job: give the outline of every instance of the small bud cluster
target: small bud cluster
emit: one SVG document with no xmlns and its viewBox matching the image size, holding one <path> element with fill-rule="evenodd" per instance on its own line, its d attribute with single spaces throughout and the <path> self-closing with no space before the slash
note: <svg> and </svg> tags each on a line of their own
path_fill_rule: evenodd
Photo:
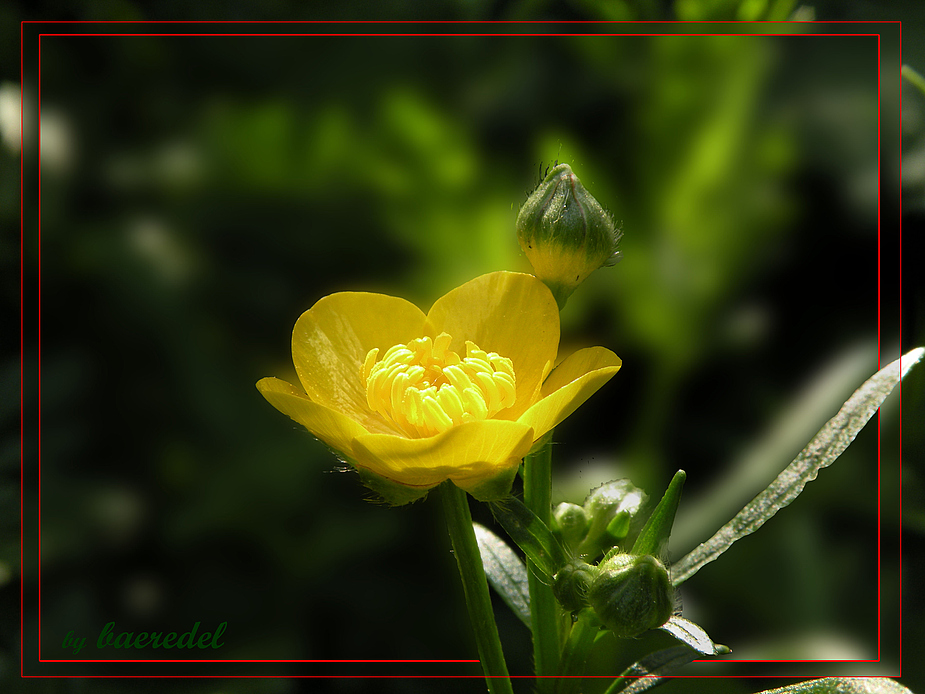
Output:
<svg viewBox="0 0 925 694">
<path fill-rule="evenodd" d="M 592 609 L 604 627 L 620 638 L 633 638 L 668 621 L 674 611 L 675 595 L 667 568 L 659 559 L 650 555 L 634 555 L 614 548 L 597 567 L 579 559 L 572 560 L 556 573 L 553 589 L 556 599 L 565 610 L 574 613 L 586 608 Z"/>
<path fill-rule="evenodd" d="M 668 621 L 674 611 L 675 595 L 667 568 L 659 559 L 648 554 L 633 554 L 620 547 L 630 547 L 642 524 L 641 512 L 647 496 L 627 480 L 617 480 L 601 485 L 589 494 L 583 506 L 563 502 L 555 508 L 553 515 L 555 534 L 575 558 L 560 569 L 555 577 L 553 588 L 556 598 L 565 610 L 574 613 L 587 608 L 592 609 L 603 626 L 622 638 L 633 638 Z M 604 558 L 596 566 L 588 562 L 606 551 Z"/>
</svg>

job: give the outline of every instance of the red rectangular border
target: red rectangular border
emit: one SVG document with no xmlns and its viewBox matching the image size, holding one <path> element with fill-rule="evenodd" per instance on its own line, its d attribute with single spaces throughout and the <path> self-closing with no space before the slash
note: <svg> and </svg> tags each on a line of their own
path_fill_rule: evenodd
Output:
<svg viewBox="0 0 925 694">
<path fill-rule="evenodd" d="M 878 222 L 877 222 L 877 260 L 878 316 L 877 315 L 878 369 L 881 365 L 882 336 L 881 336 L 881 223 L 882 132 L 881 132 L 882 104 L 881 103 L 882 35 L 878 33 L 687 33 L 688 34 L 632 33 L 592 33 L 583 31 L 574 33 L 344 32 L 305 33 L 273 31 L 268 33 L 174 33 L 137 32 L 137 33 L 38 33 L 38 122 L 41 114 L 41 39 L 43 36 L 343 36 L 343 37 L 362 37 L 362 36 L 656 36 L 656 35 L 684 35 L 684 36 L 805 36 L 806 37 L 878 36 Z M 478 660 L 314 660 L 216 659 L 216 660 L 155 659 L 45 659 L 41 657 L 41 158 L 36 154 L 39 172 L 38 201 L 38 246 L 39 246 L 38 289 L 38 663 L 472 663 Z M 75 22 L 40 22 L 28 21 L 21 24 L 21 69 L 20 80 L 23 85 L 23 66 L 26 58 L 23 53 L 23 29 L 28 24 L 578 25 L 684 24 L 769 24 L 780 26 L 787 22 L 597 22 L 598 21 L 554 22 L 554 21 L 469 22 L 469 21 L 365 21 L 365 20 L 333 22 L 332 21 L 306 21 L 306 22 L 250 22 L 250 21 L 230 21 L 231 22 L 151 21 L 151 22 L 113 22 L 75 21 Z M 880 417 L 878 411 L 878 558 L 877 614 L 878 614 L 878 660 L 697 660 L 698 663 L 880 663 L 882 616 L 881 615 Z M 306 678 L 456 678 L 457 677 L 481 679 L 481 675 L 195 675 L 191 677 L 306 677 Z M 25 239 L 24 223 L 21 221 L 21 254 L 20 254 L 21 296 L 21 325 L 20 352 L 21 352 L 20 385 L 20 433 L 24 438 L 23 371 L 24 356 L 23 247 Z M 21 674 L 23 677 L 190 677 L 190 675 L 27 675 L 24 673 L 23 650 L 20 655 Z M 900 55 L 902 50 L 901 25 L 898 21 L 810 22 L 801 24 L 900 24 Z M 20 482 L 21 482 L 20 540 L 23 542 L 23 454 L 21 448 Z M 900 263 L 899 263 L 900 282 L 899 313 L 902 311 L 902 228 L 899 220 Z M 24 580 L 20 571 L 21 638 L 23 637 L 24 607 Z M 675 677 L 745 677 L 743 675 L 675 675 Z M 23 215 L 23 155 L 21 155 L 21 220 Z M 901 610 L 899 615 L 900 624 L 900 671 L 902 659 L 901 628 L 903 627 Z M 902 385 L 900 384 L 900 455 L 901 455 L 901 420 Z M 788 677 L 788 675 L 747 675 L 747 677 Z M 902 561 L 902 539 L 900 534 L 900 566 Z M 42 132 L 37 133 L 40 153 Z M 512 675 L 514 678 L 533 677 L 532 675 Z M 900 576 L 900 602 L 902 596 L 901 576 Z M 20 552 L 21 567 L 23 559 L 22 546 Z M 901 188 L 900 188 L 900 217 L 901 217 Z M 792 677 L 805 677 L 806 675 L 793 675 Z M 900 459 L 900 484 L 901 484 L 901 459 Z M 900 112 L 901 112 L 901 90 L 900 90 Z M 900 157 L 900 175 L 901 175 L 901 157 Z"/>
</svg>

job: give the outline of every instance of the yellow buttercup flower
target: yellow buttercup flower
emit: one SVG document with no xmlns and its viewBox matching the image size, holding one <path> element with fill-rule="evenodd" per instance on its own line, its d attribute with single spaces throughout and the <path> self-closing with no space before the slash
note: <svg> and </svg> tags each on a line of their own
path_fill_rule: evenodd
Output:
<svg viewBox="0 0 925 694">
<path fill-rule="evenodd" d="M 474 279 L 441 297 L 426 315 L 404 299 L 374 293 L 342 292 L 321 299 L 298 319 L 292 337 L 293 361 L 303 390 L 276 378 L 263 378 L 256 386 L 272 405 L 301 424 L 359 471 L 364 482 L 392 503 L 406 503 L 447 479 L 482 500 L 507 495 L 520 461 L 540 439 L 611 378 L 622 364 L 613 352 L 598 346 L 574 352 L 554 369 L 559 339 L 559 311 L 550 290 L 532 275 L 497 271 Z"/>
</svg>

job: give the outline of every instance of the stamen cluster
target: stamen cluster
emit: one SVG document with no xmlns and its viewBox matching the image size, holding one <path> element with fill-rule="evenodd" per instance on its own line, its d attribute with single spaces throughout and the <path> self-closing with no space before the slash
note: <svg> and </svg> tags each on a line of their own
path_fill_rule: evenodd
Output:
<svg viewBox="0 0 925 694">
<path fill-rule="evenodd" d="M 432 436 L 462 423 L 487 419 L 514 404 L 516 398 L 515 377 L 512 361 L 493 352 L 485 352 L 471 341 L 466 341 L 466 355 L 464 359 L 448 348 L 452 340 L 450 335 L 444 332 L 433 339 L 425 337 L 391 347 L 378 362 L 379 348 L 374 348 L 367 353 L 361 374 L 367 385 L 367 401 L 370 408 L 389 420 L 407 435 L 414 437 Z"/>
</svg>

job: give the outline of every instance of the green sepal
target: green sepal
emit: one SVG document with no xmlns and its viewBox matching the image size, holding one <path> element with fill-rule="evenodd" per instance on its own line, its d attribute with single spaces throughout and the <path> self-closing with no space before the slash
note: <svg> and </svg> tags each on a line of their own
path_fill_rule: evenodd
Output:
<svg viewBox="0 0 925 694">
<path fill-rule="evenodd" d="M 488 502 L 501 501 L 510 497 L 514 479 L 516 478 L 519 467 L 518 465 L 514 465 L 493 478 L 467 490 L 475 499 L 481 502 Z"/>
<path fill-rule="evenodd" d="M 668 488 L 637 538 L 630 553 L 636 555 L 648 555 L 659 556 L 666 545 L 669 538 L 684 483 L 686 479 L 686 473 L 680 469 L 674 476 L 669 484 Z"/>
<path fill-rule="evenodd" d="M 356 465 L 348 459 L 344 461 L 349 464 L 358 472 L 362 484 L 376 494 L 382 502 L 391 506 L 401 506 L 424 498 L 433 487 L 416 487 L 400 484 Z M 513 466 L 493 478 L 467 490 L 476 500 L 484 502 L 499 501 L 510 497 L 511 488 L 519 467 Z M 344 455 L 338 456 L 344 460 Z"/>
<path fill-rule="evenodd" d="M 433 487 L 424 488 L 402 485 L 372 472 L 364 468 L 354 467 L 360 477 L 362 484 L 375 493 L 381 501 L 391 506 L 401 506 L 424 498 Z"/>
<path fill-rule="evenodd" d="M 490 507 L 495 518 L 513 540 L 550 582 L 561 567 L 566 564 L 567 558 L 557 539 L 546 525 L 525 504 L 515 497 L 510 497 L 502 501 L 490 503 Z"/>
<path fill-rule="evenodd" d="M 624 538 L 629 533 L 631 517 L 629 513 L 622 511 L 617 513 L 614 517 L 608 524 L 606 529 L 608 535 L 618 542 Z"/>
</svg>

